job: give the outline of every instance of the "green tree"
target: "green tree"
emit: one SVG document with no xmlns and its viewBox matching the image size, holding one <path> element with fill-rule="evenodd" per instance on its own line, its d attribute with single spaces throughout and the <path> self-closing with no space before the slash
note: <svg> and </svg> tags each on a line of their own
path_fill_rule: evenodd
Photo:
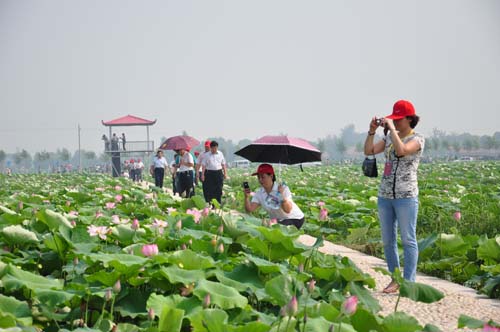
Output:
<svg viewBox="0 0 500 332">
<path fill-rule="evenodd" d="M 58 148 L 57 153 L 57 158 L 65 162 L 69 161 L 71 157 L 71 155 L 68 149 L 64 148 L 63 147 L 60 151 Z"/>
<path fill-rule="evenodd" d="M 6 158 L 6 153 L 2 150 L 0 150 L 0 167 L 3 167 L 3 164 Z"/>
</svg>

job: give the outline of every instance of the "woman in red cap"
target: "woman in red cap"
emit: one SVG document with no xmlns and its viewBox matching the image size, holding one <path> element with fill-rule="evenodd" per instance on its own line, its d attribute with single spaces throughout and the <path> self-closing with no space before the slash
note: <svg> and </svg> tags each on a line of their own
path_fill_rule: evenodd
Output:
<svg viewBox="0 0 500 332">
<path fill-rule="evenodd" d="M 415 113 L 415 109 L 409 101 L 399 100 L 394 104 L 392 114 L 382 119 L 372 118 L 364 147 L 365 155 L 373 155 L 384 152 L 386 161 L 378 195 L 378 211 L 384 248 L 384 252 L 389 270 L 392 272 L 400 266 L 399 261 L 397 242 L 397 228 L 400 228 L 401 237 L 404 255 L 404 278 L 410 281 L 415 281 L 418 256 L 418 247 L 416 237 L 416 228 L 418 209 L 418 192 L 417 171 L 424 146 L 425 140 L 423 136 L 413 130 L 419 122 L 419 118 Z M 374 144 L 374 136 L 379 126 L 385 127 L 385 137 Z M 399 285 L 393 280 L 383 291 L 386 293 L 395 292 L 399 289 Z"/>
<path fill-rule="evenodd" d="M 277 185 L 273 167 L 269 164 L 261 164 L 253 175 L 257 175 L 261 187 L 255 193 L 250 201 L 250 188 L 244 188 L 245 200 L 245 211 L 252 212 L 261 206 L 268 212 L 271 219 L 276 219 L 280 224 L 287 225 L 293 225 L 300 229 L 304 222 L 304 214 L 297 205 L 293 202 L 291 193 L 289 189 L 286 185 Z"/>
</svg>

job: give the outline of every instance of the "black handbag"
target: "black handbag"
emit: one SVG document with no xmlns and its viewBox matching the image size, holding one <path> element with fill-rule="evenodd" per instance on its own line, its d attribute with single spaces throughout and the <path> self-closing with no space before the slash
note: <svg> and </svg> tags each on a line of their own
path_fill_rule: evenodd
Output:
<svg viewBox="0 0 500 332">
<path fill-rule="evenodd" d="M 362 169 L 365 176 L 370 177 L 377 177 L 378 175 L 376 160 L 375 156 L 374 155 L 371 159 L 368 155 L 364 160 L 362 165 Z"/>
</svg>

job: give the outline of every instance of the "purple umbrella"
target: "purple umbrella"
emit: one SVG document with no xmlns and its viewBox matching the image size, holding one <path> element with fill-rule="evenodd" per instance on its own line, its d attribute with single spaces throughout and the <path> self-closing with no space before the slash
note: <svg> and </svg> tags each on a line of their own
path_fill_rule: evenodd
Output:
<svg viewBox="0 0 500 332">
<path fill-rule="evenodd" d="M 289 165 L 307 162 L 321 161 L 321 152 L 311 144 L 303 139 L 284 136 L 263 136 L 253 142 L 249 145 L 234 153 L 253 162 L 276 163 Z"/>
<path fill-rule="evenodd" d="M 188 150 L 195 146 L 199 145 L 200 142 L 194 138 L 190 136 L 182 135 L 177 135 L 179 136 L 174 136 L 167 139 L 160 145 L 159 149 L 166 150 L 173 150 L 186 149 Z"/>
</svg>

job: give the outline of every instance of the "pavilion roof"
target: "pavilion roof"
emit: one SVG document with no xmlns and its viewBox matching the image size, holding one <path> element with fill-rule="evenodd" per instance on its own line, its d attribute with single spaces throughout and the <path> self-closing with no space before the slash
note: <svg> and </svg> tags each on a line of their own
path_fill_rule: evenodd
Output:
<svg viewBox="0 0 500 332">
<path fill-rule="evenodd" d="M 107 121 L 101 121 L 104 126 L 147 126 L 152 125 L 156 123 L 156 119 L 153 121 L 145 119 L 135 116 L 131 115 L 127 115 L 113 120 Z"/>
</svg>

